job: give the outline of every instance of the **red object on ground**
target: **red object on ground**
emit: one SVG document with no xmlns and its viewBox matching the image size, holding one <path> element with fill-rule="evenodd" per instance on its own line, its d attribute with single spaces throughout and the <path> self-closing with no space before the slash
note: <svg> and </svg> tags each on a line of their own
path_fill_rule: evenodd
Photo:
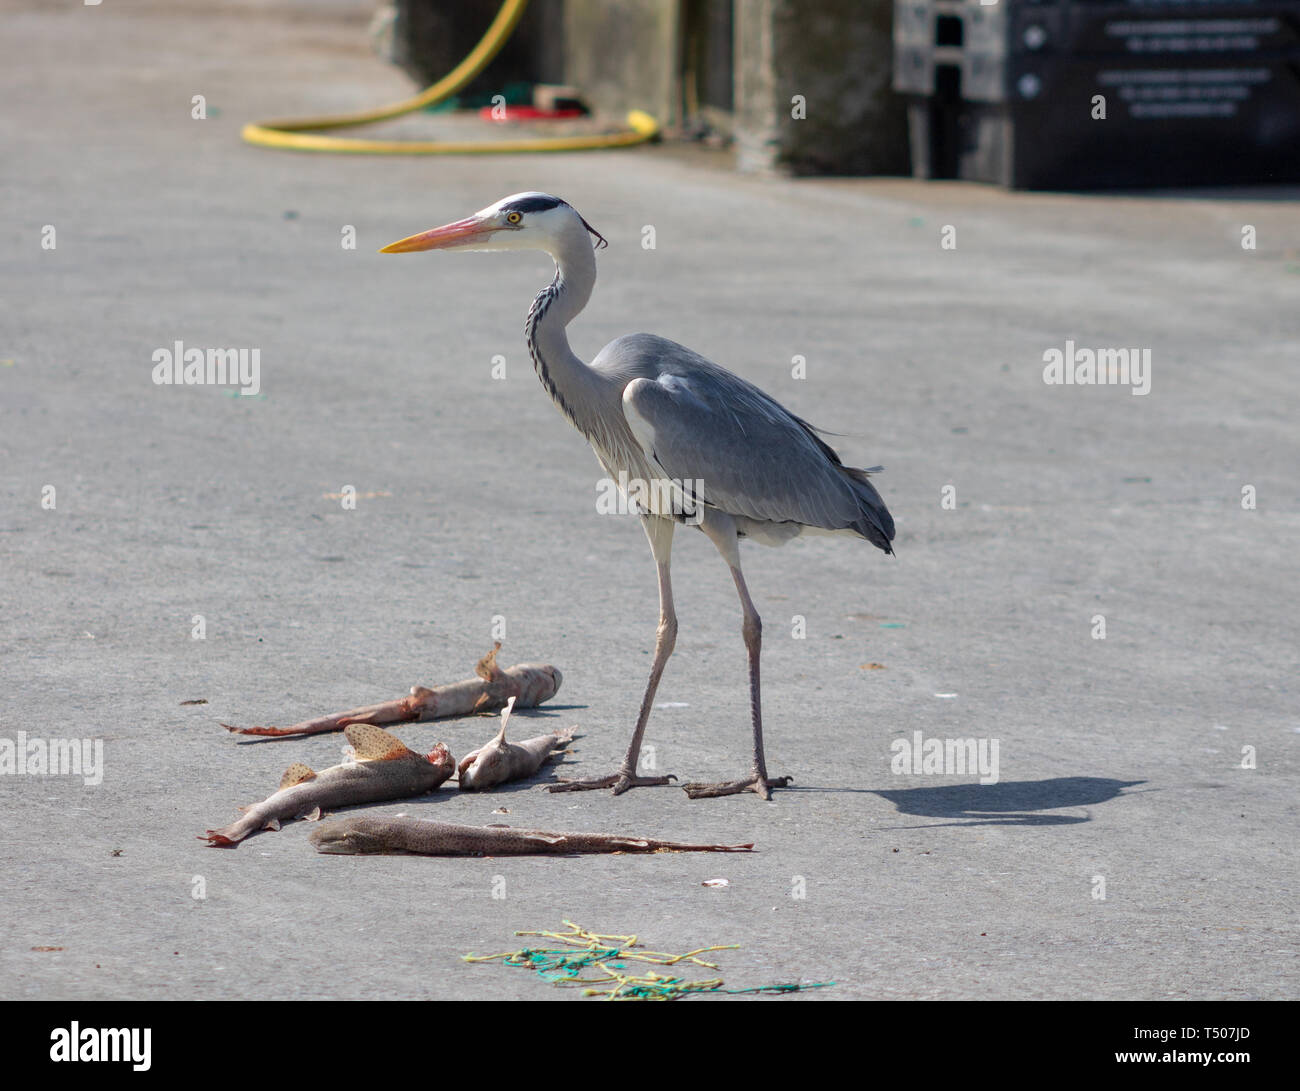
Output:
<svg viewBox="0 0 1300 1091">
<path fill-rule="evenodd" d="M 493 121 L 554 120 L 570 119 L 584 116 L 585 112 L 577 108 L 569 108 L 547 111 L 530 106 L 504 106 L 504 116 L 494 116 L 494 111 L 500 108 L 489 106 L 480 108 L 480 118 Z"/>
</svg>

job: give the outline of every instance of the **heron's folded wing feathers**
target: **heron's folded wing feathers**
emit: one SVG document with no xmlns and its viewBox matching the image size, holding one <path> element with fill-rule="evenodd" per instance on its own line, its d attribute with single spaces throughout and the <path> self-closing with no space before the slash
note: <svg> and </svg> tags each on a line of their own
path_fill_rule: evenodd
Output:
<svg viewBox="0 0 1300 1091">
<path fill-rule="evenodd" d="M 855 488 L 834 452 L 808 426 L 759 389 L 718 367 L 702 373 L 698 368 L 690 375 L 663 374 L 654 379 L 636 378 L 623 389 L 624 412 L 634 436 L 646 454 L 673 481 L 700 481 L 699 495 L 706 503 L 730 514 L 774 522 L 793 522 L 832 530 L 854 526 L 862 516 Z"/>
</svg>

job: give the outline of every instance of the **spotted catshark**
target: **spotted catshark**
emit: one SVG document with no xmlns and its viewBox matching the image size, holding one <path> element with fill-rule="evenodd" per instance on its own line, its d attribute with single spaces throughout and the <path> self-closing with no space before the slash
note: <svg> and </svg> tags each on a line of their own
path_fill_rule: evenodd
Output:
<svg viewBox="0 0 1300 1091">
<path fill-rule="evenodd" d="M 447 780 L 455 769 L 455 760 L 441 743 L 426 756 L 412 751 L 393 735 L 371 724 L 349 724 L 343 731 L 357 758 L 317 773 L 302 763 L 291 765 L 282 778 L 279 789 L 265 800 L 246 809 L 246 816 L 226 827 L 208 831 L 201 839 L 213 846 L 232 847 L 250 835 L 264 829 L 278 830 L 281 823 L 300 817 L 319 818 L 322 811 L 331 807 L 401 799 L 429 792 Z"/>
<path fill-rule="evenodd" d="M 727 845 L 681 843 L 654 839 L 596 833 L 561 832 L 494 826 L 476 827 L 401 816 L 390 817 L 358 816 L 325 823 L 308 837 L 318 852 L 328 854 L 410 854 L 440 856 L 493 856 L 555 854 L 687 852 L 750 852 L 753 844 Z"/>
<path fill-rule="evenodd" d="M 501 713 L 501 724 L 498 734 L 490 741 L 461 760 L 458 769 L 459 787 L 464 790 L 480 790 L 533 775 L 555 751 L 563 749 L 574 736 L 574 729 L 560 729 L 553 733 L 528 739 L 518 743 L 507 742 L 505 738 L 506 727 L 516 699 L 512 696 Z"/>
</svg>

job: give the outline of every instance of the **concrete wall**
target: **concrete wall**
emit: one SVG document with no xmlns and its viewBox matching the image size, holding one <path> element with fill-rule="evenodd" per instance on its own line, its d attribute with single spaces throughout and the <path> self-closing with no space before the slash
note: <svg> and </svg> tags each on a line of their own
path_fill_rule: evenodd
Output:
<svg viewBox="0 0 1300 1091">
<path fill-rule="evenodd" d="M 734 131 L 740 170 L 843 174 L 909 173 L 905 106 L 891 89 L 893 0 L 734 0 Z M 636 107 L 652 113 L 669 129 L 682 124 L 684 0 L 533 0 L 504 50 L 467 92 L 494 92 L 513 79 L 577 85 L 594 111 L 612 116 Z M 454 6 L 427 0 L 396 0 L 409 53 L 398 60 L 424 84 L 446 73 L 477 41 L 499 7 L 499 0 L 459 0 Z M 803 95 L 805 117 L 792 117 L 792 96 Z"/>
<path fill-rule="evenodd" d="M 905 106 L 890 88 L 892 64 L 892 0 L 736 0 L 736 75 L 735 128 L 739 170 L 845 174 L 907 173 L 909 164 Z M 792 96 L 804 96 L 806 115 L 802 120 L 792 117 Z"/>
<path fill-rule="evenodd" d="M 678 88 L 680 4 L 674 0 L 564 0 L 565 82 L 580 87 L 589 106 L 602 113 L 622 113 L 635 108 L 649 112 L 664 124 L 675 124 L 679 119 Z"/>
</svg>

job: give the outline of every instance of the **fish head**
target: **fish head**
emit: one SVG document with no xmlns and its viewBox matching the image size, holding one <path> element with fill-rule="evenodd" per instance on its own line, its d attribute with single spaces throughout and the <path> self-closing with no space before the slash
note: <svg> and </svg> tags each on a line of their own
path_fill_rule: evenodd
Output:
<svg viewBox="0 0 1300 1091">
<path fill-rule="evenodd" d="M 463 759 L 458 767 L 459 785 L 462 790 L 471 790 L 485 788 L 499 783 L 505 778 L 507 771 L 504 764 L 507 757 L 507 745 L 503 739 L 494 739 L 477 750 L 472 752 Z"/>
<path fill-rule="evenodd" d="M 444 744 L 439 743 L 425 756 L 429 763 L 436 767 L 443 774 L 444 779 L 452 774 L 455 770 L 455 759 Z"/>
<path fill-rule="evenodd" d="M 323 824 L 309 835 L 309 840 L 318 852 L 329 854 L 384 854 L 387 850 L 387 839 L 381 822 L 373 822 L 365 826 L 347 820 Z"/>
</svg>

